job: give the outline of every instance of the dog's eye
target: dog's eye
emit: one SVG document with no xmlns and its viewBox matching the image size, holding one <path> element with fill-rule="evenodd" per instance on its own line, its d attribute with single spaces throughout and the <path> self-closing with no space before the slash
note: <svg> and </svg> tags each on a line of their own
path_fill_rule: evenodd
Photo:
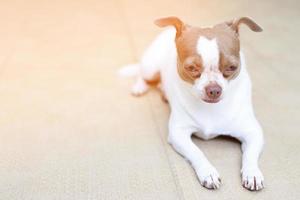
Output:
<svg viewBox="0 0 300 200">
<path fill-rule="evenodd" d="M 185 67 L 185 68 L 189 73 L 192 77 L 196 78 L 200 77 L 201 73 L 199 68 L 197 66 L 193 65 L 188 65 L 186 66 Z"/>
<path fill-rule="evenodd" d="M 237 67 L 232 65 L 228 67 L 227 66 L 226 71 L 234 71 L 238 68 Z"/>
<path fill-rule="evenodd" d="M 189 65 L 185 66 L 185 69 L 191 72 L 193 72 L 197 71 L 196 67 L 193 65 Z"/>
<path fill-rule="evenodd" d="M 232 65 L 227 67 L 226 67 L 224 71 L 223 72 L 224 77 L 227 78 L 231 76 L 235 73 L 238 68 L 237 66 Z"/>
</svg>

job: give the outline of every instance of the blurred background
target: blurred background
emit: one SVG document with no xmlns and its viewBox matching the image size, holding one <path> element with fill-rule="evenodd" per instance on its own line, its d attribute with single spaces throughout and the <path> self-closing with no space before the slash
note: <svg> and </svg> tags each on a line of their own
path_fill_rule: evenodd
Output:
<svg viewBox="0 0 300 200">
<path fill-rule="evenodd" d="M 147 1 L 129 0 L 114 0 L 110 1 L 92 0 L 26 0 L 0 0 L 0 199 L 6 200 L 49 199 L 180 199 L 300 199 L 300 177 L 299 136 L 300 99 L 299 58 L 300 2 L 295 0 L 234 1 L 208 0 L 151 0 Z M 129 93 L 133 79 L 120 79 L 116 73 L 122 65 L 137 62 L 146 47 L 161 30 L 153 24 L 153 19 L 174 14 L 189 24 L 205 27 L 241 16 L 250 16 L 265 29 L 263 33 L 254 33 L 245 27 L 241 28 L 241 38 L 242 46 L 253 82 L 253 98 L 256 113 L 265 131 L 266 145 L 259 164 L 265 176 L 266 189 L 257 193 L 251 193 L 242 188 L 240 178 L 240 165 L 241 159 L 240 144 L 233 140 L 221 138 L 206 142 L 196 139 L 194 140 L 202 149 L 221 174 L 223 184 L 218 191 L 210 191 L 200 186 L 192 169 L 167 143 L 167 124 L 169 111 L 168 106 L 161 101 L 159 93 L 154 90 L 142 98 L 133 98 Z"/>
</svg>

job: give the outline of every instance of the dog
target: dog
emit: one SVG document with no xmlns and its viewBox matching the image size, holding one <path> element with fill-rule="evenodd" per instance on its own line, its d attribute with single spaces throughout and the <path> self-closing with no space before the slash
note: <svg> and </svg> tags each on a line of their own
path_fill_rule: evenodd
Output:
<svg viewBox="0 0 300 200">
<path fill-rule="evenodd" d="M 157 19 L 154 23 L 160 27 L 167 27 L 152 43 L 145 52 L 140 62 L 121 69 L 120 73 L 125 76 L 136 75 L 137 79 L 132 89 L 132 95 L 140 96 L 148 91 L 150 84 L 155 83 L 159 85 L 164 97 L 169 103 L 171 109 L 168 126 L 169 130 L 168 141 L 177 152 L 190 162 L 196 173 L 201 185 L 209 189 L 216 189 L 220 187 L 221 181 L 218 171 L 208 160 L 204 154 L 192 141 L 191 136 L 194 135 L 206 140 L 214 138 L 220 135 L 230 136 L 236 138 L 240 141 L 243 154 L 241 172 L 242 184 L 247 190 L 255 191 L 263 189 L 264 177 L 258 165 L 258 161 L 264 142 L 262 129 L 254 114 L 252 103 L 251 82 L 246 67 L 244 56 L 240 48 L 239 31 L 240 25 L 244 24 L 255 32 L 261 32 L 262 28 L 250 18 L 243 17 L 217 24 L 213 27 L 203 28 L 192 26 L 185 23 L 176 16 Z"/>
</svg>

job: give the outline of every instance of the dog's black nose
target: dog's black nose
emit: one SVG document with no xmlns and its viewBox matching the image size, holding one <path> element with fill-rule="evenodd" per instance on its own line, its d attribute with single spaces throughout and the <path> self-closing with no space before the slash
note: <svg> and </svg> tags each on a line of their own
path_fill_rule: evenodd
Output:
<svg viewBox="0 0 300 200">
<path fill-rule="evenodd" d="M 205 89 L 207 96 L 211 99 L 217 99 L 221 96 L 222 92 L 222 89 L 218 84 L 214 83 L 215 84 L 211 84 L 205 87 Z"/>
</svg>

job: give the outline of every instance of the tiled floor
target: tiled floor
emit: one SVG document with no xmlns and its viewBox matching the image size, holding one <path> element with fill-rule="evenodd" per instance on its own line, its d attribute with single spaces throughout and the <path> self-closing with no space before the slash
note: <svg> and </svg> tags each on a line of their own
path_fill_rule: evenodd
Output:
<svg viewBox="0 0 300 200">
<path fill-rule="evenodd" d="M 6 200 L 89 199 L 175 199 L 269 199 L 300 199 L 300 141 L 299 126 L 300 110 L 299 80 L 300 48 L 299 42 L 300 20 L 300 1 L 245 1 L 197 0 L 179 1 L 175 0 L 159 1 L 115 0 L 109 1 L 93 0 L 79 1 L 39 0 L 17 1 L 1 0 L 0 5 L 0 176 L 0 199 Z M 158 92 L 154 91 L 141 98 L 134 98 L 129 95 L 129 90 L 133 80 L 119 78 L 116 73 L 122 64 L 136 62 L 145 47 L 160 30 L 152 23 L 155 17 L 177 15 L 191 24 L 204 26 L 230 19 L 237 16 L 250 16 L 264 27 L 264 32 L 259 34 L 250 31 L 243 27 L 241 35 L 242 44 L 254 84 L 254 102 L 257 115 L 261 122 L 265 131 L 266 145 L 260 164 L 266 178 L 266 189 L 257 193 L 251 193 L 241 187 L 239 170 L 241 158 L 240 147 L 236 141 L 221 138 L 206 142 L 195 139 L 221 174 L 223 182 L 222 187 L 216 191 L 209 191 L 200 186 L 191 167 L 166 142 L 167 130 L 168 106 L 161 102 Z"/>
</svg>

